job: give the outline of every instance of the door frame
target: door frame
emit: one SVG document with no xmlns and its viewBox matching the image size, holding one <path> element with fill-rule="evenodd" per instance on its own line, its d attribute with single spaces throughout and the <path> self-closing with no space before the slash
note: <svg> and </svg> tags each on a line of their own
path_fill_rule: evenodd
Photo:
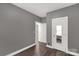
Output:
<svg viewBox="0 0 79 59">
<path fill-rule="evenodd" d="M 67 34 L 67 44 L 66 51 L 63 52 L 66 52 L 68 51 L 68 32 Z M 65 16 L 66 19 L 67 17 L 67 33 L 68 31 L 68 16 Z M 52 27 L 52 46 L 53 44 L 53 26 Z M 52 25 L 53 25 L 53 18 L 52 20 Z M 63 17 L 58 17 L 61 18 L 65 18 Z M 58 19 L 59 18 L 54 18 L 54 19 Z M 53 45 L 52 48 L 54 48 Z"/>
<path fill-rule="evenodd" d="M 37 31 L 36 25 L 37 25 L 41 27 L 40 30 L 42 31 L 40 32 L 42 34 L 42 36 L 40 35 L 41 38 L 40 39 L 38 39 L 39 42 L 47 43 L 47 24 L 46 23 L 42 23 L 37 21 L 35 22 L 35 42 L 37 42 L 37 34 L 36 31 Z M 44 34 L 44 37 L 43 37 Z M 45 31 L 44 31 L 45 30 Z M 43 32 L 44 32 L 44 33 Z M 41 39 L 41 40 L 40 40 Z"/>
<path fill-rule="evenodd" d="M 37 29 L 37 24 L 39 27 L 40 23 L 41 22 L 36 21 L 35 24 L 35 42 L 36 44 L 38 40 L 39 41 L 37 38 L 37 31 L 36 33 Z"/>
</svg>

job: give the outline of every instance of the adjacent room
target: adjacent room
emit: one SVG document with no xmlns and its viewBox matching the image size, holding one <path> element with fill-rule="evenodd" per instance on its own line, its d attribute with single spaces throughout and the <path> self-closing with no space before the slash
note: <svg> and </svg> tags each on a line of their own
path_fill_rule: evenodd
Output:
<svg viewBox="0 0 79 59">
<path fill-rule="evenodd" d="M 0 56 L 79 56 L 79 45 L 78 47 L 79 43 L 79 3 L 0 3 Z"/>
</svg>

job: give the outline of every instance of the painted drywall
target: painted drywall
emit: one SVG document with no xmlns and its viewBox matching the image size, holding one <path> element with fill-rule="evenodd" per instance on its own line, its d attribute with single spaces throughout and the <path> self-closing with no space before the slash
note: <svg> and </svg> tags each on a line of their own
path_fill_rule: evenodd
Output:
<svg viewBox="0 0 79 59">
<path fill-rule="evenodd" d="M 6 55 L 13 52 L 28 46 L 34 43 L 35 41 L 35 21 L 40 21 L 40 18 L 22 9 L 11 4 L 6 4 L 8 3 L 2 4 L 4 3 L 0 4 L 0 55 Z"/>
<path fill-rule="evenodd" d="M 47 22 L 47 41 L 50 46 L 52 43 L 51 39 L 52 41 L 52 35 L 51 37 L 52 33 L 52 19 L 61 17 L 68 16 L 68 48 L 71 49 L 77 49 L 78 51 L 77 52 L 79 53 L 79 4 L 78 4 L 68 7 L 58 10 L 51 12 L 50 11 L 47 15 L 46 21 L 47 19 L 46 24 Z"/>
<path fill-rule="evenodd" d="M 47 19 L 46 21 L 47 17 L 42 17 L 41 19 L 41 23 L 46 23 Z"/>
</svg>

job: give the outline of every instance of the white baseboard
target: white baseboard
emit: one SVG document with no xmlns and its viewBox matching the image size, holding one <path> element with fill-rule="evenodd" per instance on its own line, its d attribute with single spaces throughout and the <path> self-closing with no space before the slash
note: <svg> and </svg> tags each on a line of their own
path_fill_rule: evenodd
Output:
<svg viewBox="0 0 79 59">
<path fill-rule="evenodd" d="M 46 45 L 46 47 L 53 49 L 53 47 L 49 45 Z"/>
<path fill-rule="evenodd" d="M 66 53 L 76 56 L 79 56 L 79 54 L 74 52 L 68 51 Z"/>
<path fill-rule="evenodd" d="M 68 51 L 66 53 L 76 56 L 79 56 L 79 54 L 74 52 Z M 48 45 L 45 46 L 52 49 L 54 49 L 52 46 Z"/>
<path fill-rule="evenodd" d="M 33 44 L 26 47 L 16 51 L 5 56 L 13 56 L 19 53 L 32 47 L 36 45 L 36 43 Z"/>
<path fill-rule="evenodd" d="M 46 41 L 45 41 L 40 41 L 38 42 L 47 43 Z"/>
</svg>

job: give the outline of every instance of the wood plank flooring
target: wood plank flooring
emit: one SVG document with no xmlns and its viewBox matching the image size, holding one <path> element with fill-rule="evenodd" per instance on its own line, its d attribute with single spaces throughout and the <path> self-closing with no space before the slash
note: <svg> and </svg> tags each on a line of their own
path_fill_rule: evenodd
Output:
<svg viewBox="0 0 79 59">
<path fill-rule="evenodd" d="M 64 53 L 64 52 L 58 50 L 47 48 L 45 43 L 43 43 L 39 42 L 37 45 L 30 48 L 22 52 L 15 55 L 16 56 L 72 56 L 72 55 Z"/>
</svg>

